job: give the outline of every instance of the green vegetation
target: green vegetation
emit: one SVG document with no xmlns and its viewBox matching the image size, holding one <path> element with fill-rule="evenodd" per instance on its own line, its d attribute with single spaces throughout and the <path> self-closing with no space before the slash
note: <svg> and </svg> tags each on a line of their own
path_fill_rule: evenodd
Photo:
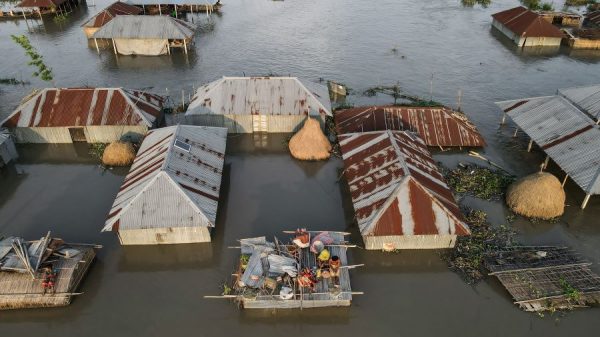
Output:
<svg viewBox="0 0 600 337">
<path fill-rule="evenodd" d="M 32 76 L 41 78 L 44 81 L 52 81 L 53 79 L 52 69 L 46 66 L 43 61 L 43 58 L 36 50 L 31 44 L 28 38 L 24 35 L 11 35 L 11 38 L 24 49 L 26 54 L 31 58 L 28 64 L 36 67 L 37 71 L 33 72 Z"/>
<path fill-rule="evenodd" d="M 536 10 L 551 11 L 555 10 L 552 3 L 543 3 L 539 0 L 521 0 L 521 3 L 531 10 Z"/>
<path fill-rule="evenodd" d="M 466 236 L 458 237 L 456 242 L 455 249 L 449 251 L 442 256 L 447 263 L 450 269 L 461 274 L 467 283 L 472 284 L 481 280 L 485 275 L 483 268 L 484 257 L 490 253 L 512 245 L 515 232 L 507 225 L 493 226 L 487 222 L 487 214 L 480 210 L 475 210 L 467 209 L 465 219 L 468 224 L 471 231 L 471 236 Z"/>
<path fill-rule="evenodd" d="M 463 166 L 446 172 L 446 180 L 448 184 L 454 191 L 458 193 L 471 195 L 483 199 L 488 200 L 497 199 L 504 195 L 506 188 L 514 181 L 514 177 L 505 174 L 499 171 L 495 171 L 490 169 L 477 166 Z"/>
<path fill-rule="evenodd" d="M 581 298 L 581 293 L 570 284 L 565 279 L 561 278 L 559 281 L 559 283 L 568 299 L 571 302 L 578 303 Z"/>
<path fill-rule="evenodd" d="M 597 3 L 597 0 L 566 0 L 565 3 L 566 6 L 581 6 L 593 4 Z"/>
<path fill-rule="evenodd" d="M 225 283 L 222 286 L 223 289 L 222 294 L 222 295 L 227 296 L 225 295 L 230 295 L 232 291 L 232 288 L 230 287 Z"/>
<path fill-rule="evenodd" d="M 61 25 L 67 22 L 68 20 L 69 15 L 66 13 L 62 13 L 64 14 L 56 14 L 53 18 L 53 22 L 58 25 Z"/>
<path fill-rule="evenodd" d="M 89 144 L 89 154 L 93 157 L 100 160 L 102 159 L 104 151 L 108 145 L 109 144 L 99 143 Z"/>
<path fill-rule="evenodd" d="M 22 85 L 29 84 L 29 82 L 18 80 L 14 78 L 0 78 L 0 84 L 9 85 Z"/>
<path fill-rule="evenodd" d="M 364 91 L 363 95 L 370 97 L 375 96 L 378 94 L 382 94 L 390 96 L 394 99 L 394 105 L 399 106 L 421 106 L 425 107 L 438 106 L 443 106 L 443 104 L 436 102 L 432 100 L 425 100 L 419 97 L 406 94 L 404 94 L 401 87 L 399 82 L 395 83 L 397 84 L 386 86 L 378 86 L 369 88 Z M 406 100 L 411 103 L 398 103 L 398 99 Z"/>
<path fill-rule="evenodd" d="M 491 0 L 461 0 L 462 5 L 466 7 L 473 7 L 478 4 L 485 8 L 491 4 Z"/>
</svg>

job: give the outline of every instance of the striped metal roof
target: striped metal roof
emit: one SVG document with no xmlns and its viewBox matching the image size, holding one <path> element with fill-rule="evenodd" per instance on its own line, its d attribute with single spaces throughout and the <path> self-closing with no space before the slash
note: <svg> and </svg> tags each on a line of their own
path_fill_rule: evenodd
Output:
<svg viewBox="0 0 600 337">
<path fill-rule="evenodd" d="M 141 8 L 118 1 L 108 6 L 99 12 L 87 21 L 81 26 L 86 27 L 101 27 L 118 15 L 137 15 L 143 12 L 142 8 Z"/>
<path fill-rule="evenodd" d="M 381 131 L 347 134 L 338 136 L 345 168 L 344 174 L 349 186 L 357 221 L 362 235 L 384 236 L 389 235 L 430 235 L 447 234 L 466 235 L 470 233 L 457 204 L 422 139 L 410 131 Z"/>
<path fill-rule="evenodd" d="M 227 128 L 222 128 L 178 125 L 150 131 L 142 143 L 135 160 L 118 193 L 105 223 L 103 231 L 126 229 L 214 226 L 215 224 L 226 145 Z"/>
<path fill-rule="evenodd" d="M 267 115 L 332 115 L 328 87 L 307 81 L 302 81 L 295 77 L 224 77 L 220 79 L 201 86 L 197 91 L 188 108 L 186 115 L 205 114 L 213 114 L 236 115 L 242 114 Z"/>
<path fill-rule="evenodd" d="M 336 112 L 334 116 L 338 134 L 369 131 L 393 130 L 417 132 L 428 146 L 454 146 L 477 147 L 485 146 L 485 141 L 477 129 L 464 114 L 452 110 L 446 107 L 421 107 L 399 106 L 371 106 L 347 109 Z"/>
<path fill-rule="evenodd" d="M 593 120 L 564 97 L 560 96 L 546 96 L 499 102 L 495 102 L 530 138 L 588 194 L 600 194 L 600 126 L 594 124 Z"/>
<path fill-rule="evenodd" d="M 162 111 L 163 97 L 145 92 L 120 88 L 47 88 L 39 91 L 30 96 L 9 116 L 0 122 L 0 126 L 12 128 L 17 127 L 63 127 L 91 125 L 146 125 L 150 127 L 160 115 Z"/>
<path fill-rule="evenodd" d="M 193 36 L 197 27 L 196 25 L 191 23 L 168 16 L 123 15 L 119 15 L 112 19 L 96 32 L 92 36 L 92 38 L 125 39 L 187 39 Z"/>
<path fill-rule="evenodd" d="M 507 29 L 520 36 L 529 37 L 551 37 L 562 38 L 563 34 L 558 28 L 544 19 L 538 14 L 521 6 L 519 6 L 514 8 L 499 12 L 492 15 L 492 17 L 506 27 Z"/>
<path fill-rule="evenodd" d="M 600 119 L 600 84 L 595 85 L 587 86 L 561 89 L 558 90 L 559 95 L 563 96 L 576 106 L 591 116 L 596 119 Z"/>
</svg>

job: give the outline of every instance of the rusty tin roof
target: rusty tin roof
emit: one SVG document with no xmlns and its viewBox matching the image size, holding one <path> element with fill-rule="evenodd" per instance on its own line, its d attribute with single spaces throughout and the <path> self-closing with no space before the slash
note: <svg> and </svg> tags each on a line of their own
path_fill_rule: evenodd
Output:
<svg viewBox="0 0 600 337">
<path fill-rule="evenodd" d="M 55 7 L 62 4 L 63 3 L 67 1 L 65 0 L 23 0 L 15 7 L 20 7 L 24 8 L 31 7 L 35 7 L 46 8 Z"/>
<path fill-rule="evenodd" d="M 226 145 L 227 128 L 180 125 L 152 130 L 146 136 L 109 212 L 103 231 L 130 229 L 179 227 L 214 227 L 217 212 Z"/>
<path fill-rule="evenodd" d="M 485 146 L 485 141 L 477 129 L 464 114 L 452 110 L 446 107 L 418 107 L 384 106 L 369 106 L 342 110 L 335 113 L 334 118 L 338 134 L 369 131 L 396 130 L 402 131 L 406 130 L 417 132 L 428 146 L 454 146 L 477 147 Z"/>
<path fill-rule="evenodd" d="M 559 38 L 563 37 L 563 33 L 556 27 L 544 19 L 538 14 L 521 6 L 493 14 L 492 17 L 503 25 L 515 34 L 528 37 L 555 37 Z"/>
<path fill-rule="evenodd" d="M 137 15 L 143 12 L 141 8 L 121 2 L 114 2 L 114 3 L 105 8 L 87 21 L 81 26 L 86 27 L 101 27 L 112 19 L 118 15 Z"/>
<path fill-rule="evenodd" d="M 347 134 L 338 136 L 344 162 L 344 174 L 349 186 L 357 221 L 362 235 L 384 236 L 389 235 L 469 235 L 470 233 L 452 193 L 444 181 L 424 142 L 413 132 L 389 130 Z"/>
<path fill-rule="evenodd" d="M 0 126 L 12 128 L 17 127 L 60 127 L 100 125 L 146 125 L 150 127 L 161 114 L 163 97 L 145 92 L 120 88 L 47 88 L 39 91 L 30 96 L 10 115 L 4 120 L 0 122 Z"/>
</svg>

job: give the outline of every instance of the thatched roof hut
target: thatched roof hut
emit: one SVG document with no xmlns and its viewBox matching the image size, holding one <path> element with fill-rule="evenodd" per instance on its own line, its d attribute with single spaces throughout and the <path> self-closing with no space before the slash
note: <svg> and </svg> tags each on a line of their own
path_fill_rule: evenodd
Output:
<svg viewBox="0 0 600 337">
<path fill-rule="evenodd" d="M 554 175 L 544 172 L 540 172 L 525 177 L 512 184 L 508 189 L 506 197 L 507 204 L 515 213 L 532 218 L 549 219 L 557 217 L 563 214 L 565 201 L 565 193 L 560 182 Z"/>
<path fill-rule="evenodd" d="M 295 158 L 301 160 L 324 160 L 329 158 L 332 147 L 329 141 L 322 131 L 319 121 L 311 118 L 307 118 L 302 128 L 290 139 L 289 148 L 291 155 Z"/>
</svg>

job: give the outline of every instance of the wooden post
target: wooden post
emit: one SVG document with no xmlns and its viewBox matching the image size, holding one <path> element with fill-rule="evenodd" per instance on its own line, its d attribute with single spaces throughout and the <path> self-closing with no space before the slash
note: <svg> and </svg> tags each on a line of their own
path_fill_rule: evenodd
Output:
<svg viewBox="0 0 600 337">
<path fill-rule="evenodd" d="M 166 40 L 168 52 L 169 56 L 171 54 L 169 40 L 168 39 Z"/>
<path fill-rule="evenodd" d="M 185 38 L 183 40 L 185 54 L 186 54 L 188 53 L 187 46 Z"/>
<path fill-rule="evenodd" d="M 529 142 L 527 150 L 527 152 L 530 152 L 532 148 L 533 143 L 533 139 L 532 138 Z"/>
<path fill-rule="evenodd" d="M 503 113 L 503 116 L 501 121 L 501 125 L 504 125 L 505 124 L 506 114 L 507 113 Z"/>
<path fill-rule="evenodd" d="M 145 6 L 146 5 L 142 4 L 143 10 L 143 14 L 146 15 Z"/>
<path fill-rule="evenodd" d="M 22 13 L 27 26 L 29 32 L 30 29 L 27 19 L 26 15 L 24 10 L 22 10 Z"/>
<path fill-rule="evenodd" d="M 175 18 L 178 18 L 177 7 L 176 3 L 174 6 L 175 16 Z"/>
<path fill-rule="evenodd" d="M 569 175 L 567 173 L 564 178 L 561 186 L 564 187 L 567 181 Z"/>
<path fill-rule="evenodd" d="M 38 7 L 38 12 L 40 19 L 42 22 L 43 24 L 43 19 L 41 11 L 41 9 L 42 8 Z"/>
<path fill-rule="evenodd" d="M 183 88 L 182 91 L 182 109 L 185 109 L 185 94 Z"/>
<path fill-rule="evenodd" d="M 116 46 L 114 39 L 114 38 L 110 40 L 112 40 L 113 48 L 115 55 L 117 55 L 117 51 Z"/>
<path fill-rule="evenodd" d="M 94 41 L 96 49 L 98 54 L 100 54 L 99 47 L 97 41 L 96 37 L 95 39 L 94 37 Z"/>
<path fill-rule="evenodd" d="M 162 5 L 158 4 L 159 12 L 159 16 L 161 16 L 162 15 L 161 6 Z"/>
<path fill-rule="evenodd" d="M 581 206 L 581 209 L 585 209 L 590 198 L 591 194 L 586 194 L 586 195 Z"/>
<path fill-rule="evenodd" d="M 519 128 L 515 128 L 515 131 L 513 135 L 513 138 L 517 137 L 518 129 Z"/>
<path fill-rule="evenodd" d="M 542 170 L 545 170 L 547 168 L 549 161 L 549 156 L 547 155 L 542 166 Z"/>
</svg>

